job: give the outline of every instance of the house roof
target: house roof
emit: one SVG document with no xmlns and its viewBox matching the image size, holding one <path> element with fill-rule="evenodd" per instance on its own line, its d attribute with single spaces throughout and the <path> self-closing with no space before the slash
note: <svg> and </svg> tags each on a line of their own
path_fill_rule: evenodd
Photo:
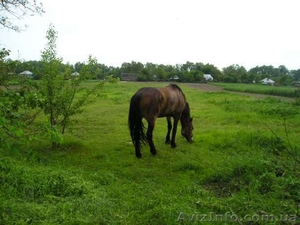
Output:
<svg viewBox="0 0 300 225">
<path fill-rule="evenodd" d="M 70 75 L 72 76 L 77 76 L 81 75 L 77 72 L 75 72 Z"/>
<path fill-rule="evenodd" d="M 203 74 L 203 77 L 207 80 L 213 80 L 213 78 L 211 74 Z"/>
<path fill-rule="evenodd" d="M 29 71 L 24 71 L 19 74 L 23 75 L 33 75 L 33 73 Z"/>
<path fill-rule="evenodd" d="M 276 82 L 268 78 L 265 78 L 260 81 L 263 83 L 274 83 Z"/>
</svg>

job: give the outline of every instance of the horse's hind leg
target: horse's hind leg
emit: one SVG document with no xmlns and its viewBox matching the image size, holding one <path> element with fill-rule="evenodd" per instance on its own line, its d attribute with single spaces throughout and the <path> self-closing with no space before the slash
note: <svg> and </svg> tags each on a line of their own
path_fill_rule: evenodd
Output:
<svg viewBox="0 0 300 225">
<path fill-rule="evenodd" d="M 166 142 L 164 143 L 169 144 L 170 144 L 170 135 L 172 127 L 171 118 L 169 117 L 165 117 L 167 118 L 167 122 L 168 126 L 167 125 L 168 131 L 166 137 Z"/>
<path fill-rule="evenodd" d="M 155 124 L 155 120 L 154 119 L 150 121 L 148 121 L 147 137 L 149 146 L 150 146 L 150 152 L 153 154 L 151 155 L 156 155 L 157 153 L 155 146 L 153 142 L 153 132 Z"/>
<path fill-rule="evenodd" d="M 142 156 L 140 149 L 140 145 L 138 142 L 135 147 L 135 153 L 137 158 L 141 158 Z"/>
</svg>

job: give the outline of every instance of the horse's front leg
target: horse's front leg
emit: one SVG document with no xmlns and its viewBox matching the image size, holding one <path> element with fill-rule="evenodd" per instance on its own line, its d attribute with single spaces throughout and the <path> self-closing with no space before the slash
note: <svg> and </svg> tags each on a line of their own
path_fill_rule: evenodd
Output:
<svg viewBox="0 0 300 225">
<path fill-rule="evenodd" d="M 155 119 L 151 119 L 153 120 L 149 120 L 148 122 L 147 137 L 150 148 L 150 153 L 151 151 L 152 155 L 156 155 L 157 153 L 155 146 L 153 142 L 153 132 L 155 124 Z"/>
<path fill-rule="evenodd" d="M 177 130 L 178 120 L 179 122 L 179 118 L 180 117 L 174 116 L 174 121 L 172 133 L 171 146 L 173 148 L 177 147 L 176 146 L 175 139 Z"/>
<path fill-rule="evenodd" d="M 172 127 L 171 118 L 170 117 L 166 117 L 167 119 L 167 125 L 168 131 L 166 137 L 166 142 L 164 143 L 169 144 L 170 144 L 170 135 Z"/>
</svg>

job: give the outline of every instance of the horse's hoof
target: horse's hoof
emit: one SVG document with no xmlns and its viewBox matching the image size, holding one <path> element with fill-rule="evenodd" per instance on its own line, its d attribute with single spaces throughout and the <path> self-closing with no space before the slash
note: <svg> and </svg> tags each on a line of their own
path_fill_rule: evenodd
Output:
<svg viewBox="0 0 300 225">
<path fill-rule="evenodd" d="M 142 154 L 140 153 L 136 153 L 136 157 L 139 158 L 143 157 L 142 156 Z"/>
<path fill-rule="evenodd" d="M 153 156 L 157 154 L 157 151 L 151 151 L 151 153 Z"/>
</svg>

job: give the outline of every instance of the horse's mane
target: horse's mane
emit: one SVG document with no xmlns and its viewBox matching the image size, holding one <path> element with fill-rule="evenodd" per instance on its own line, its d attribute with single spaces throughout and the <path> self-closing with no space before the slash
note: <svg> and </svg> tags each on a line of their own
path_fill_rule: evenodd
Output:
<svg viewBox="0 0 300 225">
<path fill-rule="evenodd" d="M 182 113 L 182 117 L 186 118 L 190 118 L 190 108 L 188 102 L 186 100 L 185 95 L 181 89 L 177 84 L 172 84 L 168 85 L 170 86 L 174 89 L 176 89 L 183 95 L 186 105 Z"/>
<path fill-rule="evenodd" d="M 186 105 L 182 113 L 182 117 L 186 118 L 190 118 L 190 109 L 189 104 L 190 103 L 186 102 Z"/>
<path fill-rule="evenodd" d="M 168 86 L 170 86 L 174 89 L 176 89 L 183 95 L 184 99 L 185 100 L 186 100 L 185 95 L 181 89 L 177 84 L 171 84 Z"/>
<path fill-rule="evenodd" d="M 181 88 L 176 84 L 170 84 L 169 86 L 173 87 L 171 88 L 177 89 L 181 92 L 182 92 Z"/>
</svg>

